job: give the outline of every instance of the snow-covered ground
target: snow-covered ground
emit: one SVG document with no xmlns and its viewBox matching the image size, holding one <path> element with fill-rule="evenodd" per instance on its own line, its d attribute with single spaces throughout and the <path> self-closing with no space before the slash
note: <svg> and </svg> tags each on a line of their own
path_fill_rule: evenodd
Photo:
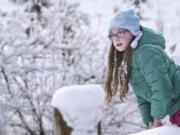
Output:
<svg viewBox="0 0 180 135">
<path fill-rule="evenodd" d="M 139 133 L 133 134 L 129 134 L 132 135 L 179 135 L 180 133 L 180 128 L 176 126 L 175 126 L 168 125 L 164 126 L 157 128 L 146 130 Z"/>
</svg>

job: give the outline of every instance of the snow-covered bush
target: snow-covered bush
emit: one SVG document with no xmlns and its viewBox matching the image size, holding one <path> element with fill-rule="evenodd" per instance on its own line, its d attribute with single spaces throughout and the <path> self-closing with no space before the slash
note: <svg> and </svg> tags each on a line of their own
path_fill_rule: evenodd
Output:
<svg viewBox="0 0 180 135">
<path fill-rule="evenodd" d="M 64 0 L 52 1 L 49 7 L 44 6 L 40 3 L 35 3 L 25 2 L 21 8 L 10 13 L 2 13 L 0 17 L 0 31 L 1 29 L 0 38 L 0 49 L 1 47 L 0 56 L 0 75 L 1 99 L 5 101 L 0 103 L 0 109 L 6 114 L 6 118 L 3 119 L 5 124 L 6 134 L 24 134 L 39 135 L 52 134 L 52 126 L 48 126 L 52 124 L 52 109 L 50 106 L 50 102 L 53 92 L 58 88 L 64 85 L 98 82 L 103 82 L 103 67 L 104 69 L 103 60 L 103 53 L 99 52 L 100 45 L 99 47 L 98 37 L 94 32 L 89 29 L 90 22 L 85 14 L 82 13 L 78 8 L 78 4 L 68 3 Z M 97 63 L 97 56 L 99 60 Z"/>
</svg>

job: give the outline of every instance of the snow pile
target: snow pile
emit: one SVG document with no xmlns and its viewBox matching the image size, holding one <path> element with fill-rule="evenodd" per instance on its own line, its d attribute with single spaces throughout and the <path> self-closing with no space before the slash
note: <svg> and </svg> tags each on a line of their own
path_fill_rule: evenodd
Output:
<svg viewBox="0 0 180 135">
<path fill-rule="evenodd" d="M 129 134 L 132 135 L 180 135 L 180 128 L 176 126 L 172 125 L 164 125 L 164 126 L 157 128 L 155 128 L 143 131 L 139 133 L 133 134 Z"/>
<path fill-rule="evenodd" d="M 80 85 L 68 86 L 61 88 L 54 93 L 51 105 L 56 108 L 62 113 L 64 119 L 70 127 L 74 128 L 73 129 L 72 135 L 96 135 L 96 126 L 101 118 L 102 111 L 101 107 L 103 106 L 105 98 L 105 93 L 101 86 L 96 84 L 93 84 L 89 85 Z"/>
</svg>

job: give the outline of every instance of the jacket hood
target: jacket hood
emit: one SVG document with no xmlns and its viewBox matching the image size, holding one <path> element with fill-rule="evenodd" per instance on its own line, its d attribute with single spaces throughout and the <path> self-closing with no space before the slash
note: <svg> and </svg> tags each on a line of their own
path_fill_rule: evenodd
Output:
<svg viewBox="0 0 180 135">
<path fill-rule="evenodd" d="M 141 26 L 143 27 L 141 27 L 143 34 L 138 43 L 137 48 L 141 46 L 143 46 L 147 44 L 156 45 L 157 45 L 163 48 L 164 50 L 165 48 L 165 39 L 161 33 L 156 32 L 153 30 L 149 28 Z"/>
</svg>

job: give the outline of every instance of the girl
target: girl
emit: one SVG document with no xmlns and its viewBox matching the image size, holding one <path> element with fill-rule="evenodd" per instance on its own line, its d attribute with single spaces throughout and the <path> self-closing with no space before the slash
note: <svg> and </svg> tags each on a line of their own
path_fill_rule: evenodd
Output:
<svg viewBox="0 0 180 135">
<path fill-rule="evenodd" d="M 176 65 L 173 60 L 170 59 L 164 50 L 165 48 L 165 41 L 164 37 L 160 34 L 156 32 L 151 29 L 144 27 L 140 25 L 138 16 L 135 14 L 133 9 L 127 9 L 123 11 L 118 11 L 113 17 L 110 23 L 109 32 L 109 37 L 111 44 L 109 55 L 109 59 L 108 70 L 105 87 L 107 94 L 107 99 L 110 103 L 113 95 L 114 96 L 119 89 L 120 93 L 120 98 L 123 99 L 126 95 L 129 89 L 128 84 L 129 82 L 137 98 L 138 105 L 140 110 L 143 122 L 150 128 L 162 126 L 161 119 L 170 114 L 170 122 L 180 127 L 180 66 Z"/>
</svg>

